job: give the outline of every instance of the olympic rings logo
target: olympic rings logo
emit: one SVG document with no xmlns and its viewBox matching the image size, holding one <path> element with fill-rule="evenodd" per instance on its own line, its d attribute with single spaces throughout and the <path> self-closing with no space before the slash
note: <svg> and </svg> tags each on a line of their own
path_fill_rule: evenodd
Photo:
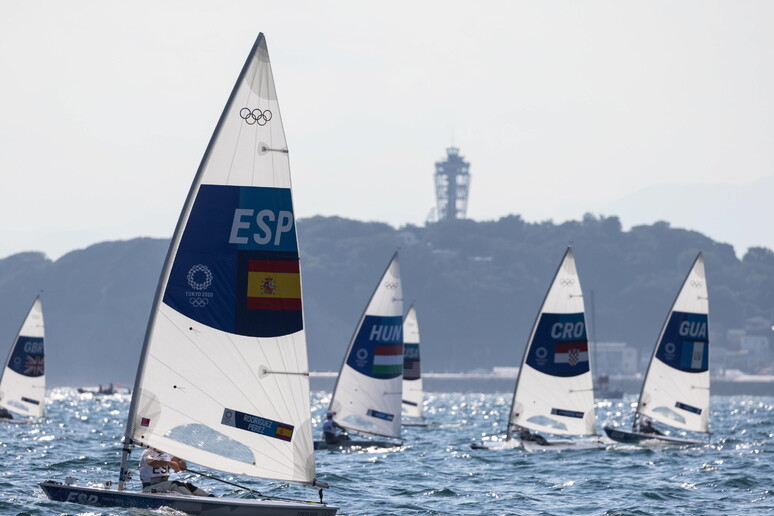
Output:
<svg viewBox="0 0 774 516">
<path fill-rule="evenodd" d="M 385 284 L 385 288 L 392 289 L 397 289 L 398 285 L 398 282 L 386 282 Z"/>
<path fill-rule="evenodd" d="M 201 308 L 205 307 L 208 303 L 210 299 L 204 298 L 190 298 L 189 301 L 192 305 L 193 306 L 197 308 Z"/>
<path fill-rule="evenodd" d="M 695 288 L 700 288 L 704 286 L 703 282 L 695 280 L 694 280 L 690 282 L 690 285 Z"/>
<path fill-rule="evenodd" d="M 575 281 L 572 279 L 563 279 L 558 283 L 563 286 L 569 286 L 574 285 Z"/>
<path fill-rule="evenodd" d="M 272 118 L 272 113 L 270 110 L 252 109 L 245 107 L 240 110 L 240 117 L 249 125 L 253 125 L 257 123 L 260 127 L 266 125 Z"/>
</svg>

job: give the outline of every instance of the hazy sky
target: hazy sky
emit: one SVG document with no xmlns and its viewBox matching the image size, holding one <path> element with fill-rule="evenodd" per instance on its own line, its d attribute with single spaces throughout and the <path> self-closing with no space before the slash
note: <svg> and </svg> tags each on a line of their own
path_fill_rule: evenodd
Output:
<svg viewBox="0 0 774 516">
<path fill-rule="evenodd" d="M 472 184 L 468 216 L 479 221 L 515 213 L 530 221 L 579 217 L 585 212 L 617 215 L 603 210 L 637 192 L 661 184 L 716 184 L 719 188 L 743 187 L 774 175 L 774 29 L 774 3 L 742 1 L 585 2 L 571 1 L 307 1 L 131 1 L 52 1 L 0 0 L 0 257 L 26 250 L 42 250 L 53 258 L 98 241 L 170 236 L 198 164 L 247 54 L 259 31 L 266 34 L 290 151 L 297 216 L 331 215 L 401 224 L 423 224 L 434 204 L 433 165 L 453 142 L 471 164 Z M 771 221 L 761 222 L 759 243 L 719 233 L 719 218 L 732 216 L 719 206 L 689 228 L 738 246 L 774 243 Z M 653 217 L 634 208 L 621 220 L 627 226 Z M 685 196 L 683 209 L 704 209 L 701 196 Z"/>
</svg>

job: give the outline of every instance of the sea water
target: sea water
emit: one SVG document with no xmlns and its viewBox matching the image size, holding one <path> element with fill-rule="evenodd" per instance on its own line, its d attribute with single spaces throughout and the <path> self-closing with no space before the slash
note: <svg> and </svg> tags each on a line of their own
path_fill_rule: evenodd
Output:
<svg viewBox="0 0 774 516">
<path fill-rule="evenodd" d="M 646 448 L 613 444 L 599 450 L 528 452 L 521 449 L 499 450 L 472 450 L 469 443 L 504 433 L 511 394 L 470 394 L 446 393 L 429 395 L 426 404 L 427 427 L 406 427 L 404 446 L 389 450 L 360 452 L 316 451 L 318 477 L 332 486 L 325 494 L 325 501 L 338 506 L 342 515 L 441 515 L 572 514 L 619 515 L 706 514 L 745 515 L 774 514 L 774 397 L 712 396 L 712 440 L 700 446 Z M 40 424 L 0 424 L 0 515 L 180 515 L 174 510 L 105 509 L 48 501 L 36 483 L 75 477 L 77 485 L 98 485 L 116 481 L 129 397 L 125 395 L 95 396 L 58 388 L 49 393 L 47 419 Z M 211 474 L 269 495 L 317 499 L 316 490 L 210 472 Z M 597 428 L 612 422 L 629 426 L 635 397 L 630 395 L 622 399 L 597 402 Z M 191 474 L 179 475 L 218 495 L 249 496 L 238 488 Z M 312 412 L 317 437 L 329 399 L 328 393 L 314 393 Z M 139 488 L 136 474 L 132 488 Z"/>
</svg>

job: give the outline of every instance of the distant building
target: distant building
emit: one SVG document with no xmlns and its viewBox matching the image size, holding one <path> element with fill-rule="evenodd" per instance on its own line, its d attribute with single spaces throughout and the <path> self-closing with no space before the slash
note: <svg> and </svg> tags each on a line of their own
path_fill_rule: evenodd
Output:
<svg viewBox="0 0 774 516">
<path fill-rule="evenodd" d="M 719 350 L 719 362 L 724 370 L 738 370 L 746 373 L 769 374 L 774 370 L 774 351 L 771 344 L 771 339 L 774 335 L 774 328 L 768 319 L 761 317 L 753 317 L 745 321 L 744 329 L 731 329 L 727 331 L 726 336 L 727 349 Z"/>
<path fill-rule="evenodd" d="M 589 348 L 592 354 L 592 369 L 595 375 L 635 374 L 639 372 L 638 367 L 638 355 L 637 350 L 622 342 L 601 342 L 597 343 L 589 342 Z"/>
<path fill-rule="evenodd" d="M 447 156 L 445 161 L 436 162 L 435 182 L 436 200 L 436 220 L 464 219 L 466 214 L 470 181 L 469 165 L 459 154 L 459 149 L 451 146 L 447 151 Z"/>
</svg>

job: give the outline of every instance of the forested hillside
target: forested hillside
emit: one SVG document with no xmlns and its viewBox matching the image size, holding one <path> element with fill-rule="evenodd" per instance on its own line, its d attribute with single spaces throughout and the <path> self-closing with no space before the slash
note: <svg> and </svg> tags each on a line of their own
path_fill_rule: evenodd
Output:
<svg viewBox="0 0 774 516">
<path fill-rule="evenodd" d="M 710 317 L 712 346 L 724 346 L 726 330 L 743 327 L 745 319 L 758 315 L 774 320 L 774 254 L 770 249 L 752 248 L 739 261 L 730 245 L 715 242 L 700 234 L 659 223 L 623 231 L 616 217 L 600 218 L 589 215 L 579 222 L 527 224 L 516 215 L 485 223 L 465 220 L 396 229 L 381 223 L 353 221 L 336 217 L 316 217 L 299 221 L 305 311 L 311 370 L 337 370 L 358 318 L 394 250 L 399 249 L 406 307 L 413 302 L 417 308 L 422 339 L 423 369 L 430 371 L 464 371 L 517 364 L 545 291 L 567 245 L 573 247 L 589 312 L 593 293 L 598 340 L 626 342 L 649 351 L 688 268 L 698 251 L 704 252 L 710 292 Z M 169 241 L 158 239 L 137 239 L 129 241 L 104 243 L 70 253 L 53 263 L 40 253 L 22 253 L 0 260 L 0 353 L 5 353 L 35 295 L 42 291 L 48 348 L 47 370 L 52 385 L 74 385 L 132 381 L 156 284 Z"/>
</svg>

